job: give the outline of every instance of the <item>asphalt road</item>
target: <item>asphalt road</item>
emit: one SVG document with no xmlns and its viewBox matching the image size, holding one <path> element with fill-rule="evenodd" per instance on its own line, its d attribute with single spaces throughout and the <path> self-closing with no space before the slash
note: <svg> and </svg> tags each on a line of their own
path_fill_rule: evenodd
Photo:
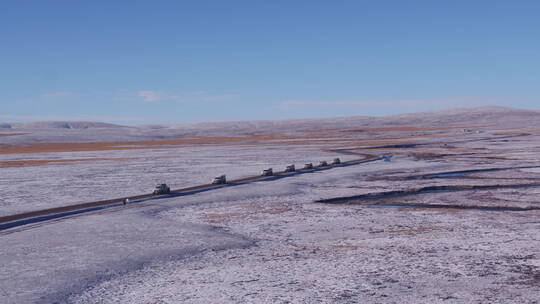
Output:
<svg viewBox="0 0 540 304">
<path fill-rule="evenodd" d="M 178 189 L 171 190 L 169 194 L 144 194 L 90 202 L 59 207 L 44 209 L 0 217 L 0 231 L 35 223 L 91 212 L 97 211 L 116 206 L 120 206 L 127 199 L 132 203 L 153 198 L 190 195 L 201 192 L 227 187 L 265 180 L 273 180 L 316 171 L 320 171 L 370 162 L 382 159 L 383 158 L 375 155 L 350 152 L 343 150 L 335 151 L 340 153 L 360 155 L 364 158 L 347 161 L 335 165 L 331 164 L 323 167 L 315 167 L 312 169 L 298 169 L 293 172 L 276 172 L 270 176 L 253 176 L 234 180 L 230 180 L 225 184 L 207 184 Z"/>
</svg>

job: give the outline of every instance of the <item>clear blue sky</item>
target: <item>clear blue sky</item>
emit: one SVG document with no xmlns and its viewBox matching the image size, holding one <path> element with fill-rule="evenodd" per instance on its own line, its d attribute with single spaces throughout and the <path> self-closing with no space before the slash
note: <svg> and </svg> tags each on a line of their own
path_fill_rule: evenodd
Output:
<svg viewBox="0 0 540 304">
<path fill-rule="evenodd" d="M 0 1 L 0 121 L 71 120 L 91 120 L 127 124 L 165 123 L 365 115 L 381 115 L 469 106 L 496 105 L 540 109 L 540 1 L 404 1 L 232 1 L 28 1 Z"/>
</svg>

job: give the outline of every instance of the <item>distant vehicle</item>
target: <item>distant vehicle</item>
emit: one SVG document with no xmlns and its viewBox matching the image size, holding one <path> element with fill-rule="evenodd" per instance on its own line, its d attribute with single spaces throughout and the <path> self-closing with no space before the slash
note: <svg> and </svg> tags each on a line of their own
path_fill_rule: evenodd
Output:
<svg viewBox="0 0 540 304">
<path fill-rule="evenodd" d="M 320 161 L 318 165 L 318 167 L 323 167 L 328 166 L 328 163 L 325 161 Z"/>
<path fill-rule="evenodd" d="M 129 203 L 131 201 L 127 198 L 126 197 L 123 201 L 124 206 L 125 205 Z"/>
<path fill-rule="evenodd" d="M 226 175 L 222 175 L 214 178 L 213 177 L 212 184 L 226 184 Z"/>
<path fill-rule="evenodd" d="M 170 188 L 167 184 L 163 183 L 164 184 L 160 184 L 156 185 L 155 190 L 154 188 L 153 194 L 166 194 L 170 193 Z"/>
<path fill-rule="evenodd" d="M 384 154 L 382 157 L 384 162 L 391 162 L 392 160 L 392 156 L 394 155 L 390 154 Z"/>
<path fill-rule="evenodd" d="M 311 163 L 308 163 L 304 164 L 303 170 L 304 169 L 313 169 L 313 164 Z"/>
<path fill-rule="evenodd" d="M 269 169 L 265 169 L 261 171 L 261 176 L 271 176 L 273 175 L 273 171 L 272 168 L 267 168 Z"/>
<path fill-rule="evenodd" d="M 295 165 L 293 164 L 291 165 L 286 166 L 285 172 L 293 172 L 297 169 L 295 169 Z"/>
<path fill-rule="evenodd" d="M 334 158 L 332 162 L 332 166 L 333 165 L 341 164 L 341 162 L 340 158 Z"/>
</svg>

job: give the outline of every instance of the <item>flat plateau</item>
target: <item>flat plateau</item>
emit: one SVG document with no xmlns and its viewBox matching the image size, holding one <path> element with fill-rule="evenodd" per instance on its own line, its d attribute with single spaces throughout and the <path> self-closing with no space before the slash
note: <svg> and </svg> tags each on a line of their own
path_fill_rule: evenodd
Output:
<svg viewBox="0 0 540 304">
<path fill-rule="evenodd" d="M 264 168 L 283 169 L 288 165 L 340 158 L 345 161 L 364 155 L 391 155 L 390 159 L 234 186 L 182 196 L 164 196 L 130 204 L 0 231 L 0 297 L 3 303 L 459 303 L 539 303 L 540 293 L 540 154 L 539 113 L 488 108 L 462 112 L 427 113 L 374 120 L 365 118 L 316 121 L 270 122 L 180 127 L 107 127 L 79 130 L 16 125 L 0 132 L 0 216 L 65 205 L 150 192 L 156 183 L 166 182 L 174 188 L 204 184 L 221 173 L 235 179 L 257 174 Z"/>
</svg>

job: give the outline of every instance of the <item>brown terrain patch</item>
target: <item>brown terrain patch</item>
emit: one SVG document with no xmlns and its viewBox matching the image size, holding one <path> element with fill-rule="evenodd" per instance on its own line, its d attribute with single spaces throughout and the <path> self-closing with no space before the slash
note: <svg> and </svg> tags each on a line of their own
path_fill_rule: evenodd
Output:
<svg viewBox="0 0 540 304">
<path fill-rule="evenodd" d="M 391 131 L 412 132 L 421 132 L 440 131 L 458 129 L 470 129 L 481 128 L 481 126 L 464 126 L 442 127 L 425 127 L 403 126 L 390 126 L 388 127 L 377 127 L 355 128 L 335 128 L 323 129 L 323 131 L 335 131 L 368 132 L 387 132 Z M 311 132 L 319 132 L 322 130 L 314 130 Z"/>
<path fill-rule="evenodd" d="M 351 250 L 358 250 L 356 249 L 367 247 L 362 245 L 342 244 L 339 244 L 337 245 L 333 245 L 329 246 L 333 249 L 338 250 L 348 251 Z"/>
<path fill-rule="evenodd" d="M 246 217 L 246 214 L 242 212 L 237 212 L 231 213 L 233 212 L 229 213 L 208 213 L 201 216 L 201 219 L 211 223 L 227 223 L 233 220 L 242 218 Z"/>
<path fill-rule="evenodd" d="M 336 146 L 335 148 L 345 148 L 349 147 L 354 146 L 357 148 L 368 147 L 376 147 L 380 146 L 385 148 L 383 149 L 404 149 L 402 148 L 385 147 L 383 146 L 404 145 L 415 145 L 419 142 L 399 141 L 376 140 L 357 141 L 359 140 L 357 139 L 353 140 L 355 141 L 351 141 L 347 142 L 340 146 Z"/>
<path fill-rule="evenodd" d="M 415 234 L 430 231 L 439 230 L 440 228 L 441 227 L 431 226 L 422 226 L 418 227 L 411 227 L 399 229 L 385 230 L 383 231 L 385 232 L 392 233 L 396 233 Z"/>
<path fill-rule="evenodd" d="M 314 139 L 310 136 L 251 136 L 249 137 L 213 137 L 147 141 L 108 142 L 94 142 L 76 143 L 72 142 L 64 143 L 31 143 L 9 144 L 0 144 L 0 154 L 24 154 L 39 153 L 62 152 L 102 151 L 115 150 L 156 149 L 162 149 L 183 147 L 202 144 L 207 145 L 244 144 L 278 144 L 280 143 L 289 145 L 302 144 L 312 144 L 317 141 L 306 141 L 306 139 Z M 326 143 L 330 141 L 336 141 L 344 139 L 323 139 L 328 135 L 321 135 L 319 142 Z"/>
<path fill-rule="evenodd" d="M 508 136 L 509 135 L 525 135 L 540 134 L 540 129 L 516 129 L 518 130 L 513 130 L 499 131 L 492 134 L 497 136 L 504 135 Z"/>
<path fill-rule="evenodd" d="M 427 160 L 431 159 L 440 158 L 446 156 L 448 156 L 448 154 L 444 152 L 427 151 L 423 151 L 421 152 L 416 152 L 410 153 L 410 156 L 412 156 L 417 159 L 423 159 Z"/>
<path fill-rule="evenodd" d="M 4 133 L 0 133 L 0 137 L 15 136 L 24 135 L 29 133 L 7 133 L 9 134 Z"/>
<path fill-rule="evenodd" d="M 436 138 L 461 136 L 464 134 L 450 133 L 441 134 L 437 133 L 434 133 L 430 134 L 420 134 L 414 135 L 416 134 L 410 135 L 405 135 L 386 137 L 380 137 L 376 139 L 385 140 L 401 139 L 422 138 L 431 138 L 435 137 Z"/>
<path fill-rule="evenodd" d="M 129 142 L 103 142 L 81 143 L 35 143 L 13 144 L 0 144 L 0 155 L 15 154 L 26 154 L 43 153 L 66 152 L 102 151 L 121 150 L 163 149 L 187 147 L 198 145 L 218 146 L 229 145 L 288 145 L 292 146 L 297 145 L 309 145 L 336 144 L 346 148 L 348 145 L 367 146 L 371 146 L 403 144 L 409 144 L 408 142 L 390 141 L 376 141 L 354 142 L 348 142 L 349 139 L 322 139 L 309 138 L 312 140 L 305 140 L 292 137 L 271 138 L 265 137 L 255 137 L 241 138 L 207 138 L 172 140 L 147 141 Z"/>
<path fill-rule="evenodd" d="M 128 158 L 90 158 L 86 159 L 73 159 L 51 160 L 27 160 L 5 161 L 0 161 L 0 168 L 13 168 L 20 167 L 35 166 L 51 164 L 66 164 L 78 162 L 99 161 L 122 161 L 130 159 Z"/>
<path fill-rule="evenodd" d="M 202 215 L 200 219 L 213 223 L 225 223 L 230 222 L 235 220 L 250 219 L 259 219 L 258 215 L 265 214 L 278 214 L 293 210 L 287 207 L 280 207 L 260 209 L 247 206 L 243 209 L 249 209 L 245 211 L 217 213 L 207 213 Z"/>
<path fill-rule="evenodd" d="M 496 156 L 488 156 L 482 157 L 487 159 L 504 160 L 519 160 L 519 159 L 506 156 L 500 156 L 494 155 Z"/>
<path fill-rule="evenodd" d="M 164 149 L 186 147 L 197 145 L 206 145 L 210 146 L 219 145 L 311 145 L 329 144 L 342 145 L 348 144 L 367 147 L 402 144 L 415 144 L 410 142 L 399 141 L 402 139 L 408 139 L 432 137 L 445 137 L 454 136 L 458 134 L 411 134 L 384 136 L 384 132 L 392 131 L 411 132 L 425 132 L 465 128 L 466 127 L 429 128 L 413 127 L 383 127 L 381 128 L 361 128 L 312 130 L 309 135 L 290 136 L 273 134 L 267 135 L 253 135 L 233 137 L 199 137 L 178 139 L 160 140 L 105 142 L 71 142 L 63 143 L 59 142 L 35 143 L 0 144 L 0 154 L 29 154 L 36 153 L 69 152 L 98 151 L 152 149 Z M 366 140 L 360 139 L 356 136 L 344 136 L 344 132 L 368 132 Z M 9 136 L 20 135 L 24 133 L 15 133 L 11 134 L 0 134 L 0 136 Z"/>
</svg>

